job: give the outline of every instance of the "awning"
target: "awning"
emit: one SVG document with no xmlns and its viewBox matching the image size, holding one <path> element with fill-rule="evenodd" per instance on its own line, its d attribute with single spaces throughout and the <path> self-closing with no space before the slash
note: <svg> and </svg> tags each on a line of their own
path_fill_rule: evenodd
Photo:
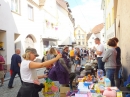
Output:
<svg viewBox="0 0 130 97">
<path fill-rule="evenodd" d="M 54 46 L 56 46 L 56 42 L 50 41 L 49 40 L 49 45 Z"/>
<path fill-rule="evenodd" d="M 47 41 L 58 41 L 58 39 L 56 38 L 42 38 L 43 40 L 44 42 L 44 40 Z"/>
</svg>

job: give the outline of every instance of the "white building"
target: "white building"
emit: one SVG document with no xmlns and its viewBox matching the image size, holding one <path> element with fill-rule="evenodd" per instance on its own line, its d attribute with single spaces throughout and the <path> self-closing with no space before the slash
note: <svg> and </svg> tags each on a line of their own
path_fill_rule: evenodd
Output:
<svg viewBox="0 0 130 97">
<path fill-rule="evenodd" d="M 43 39 L 44 43 L 44 47 L 56 46 L 71 45 L 74 40 L 74 20 L 71 20 L 72 17 L 69 16 L 70 13 L 67 6 L 69 4 L 66 1 L 62 0 L 46 0 L 45 2 L 45 6 L 43 7 L 44 11 L 44 16 L 45 20 L 44 31 Z"/>
<path fill-rule="evenodd" d="M 95 34 L 93 33 L 88 40 L 88 48 L 93 48 L 95 46 L 95 42 L 94 39 L 98 37 L 99 39 L 100 37 L 100 33 Z"/>
<path fill-rule="evenodd" d="M 41 14 L 39 1 L 35 2 L 30 0 L 0 0 L 0 36 L 0 41 L 4 43 L 4 47 L 3 45 L 4 50 L 0 50 L 0 53 L 3 55 L 7 65 L 9 65 L 11 61 L 11 57 L 15 52 L 15 48 L 20 48 L 21 50 L 21 55 L 23 54 L 25 49 L 28 47 L 35 47 L 37 50 L 41 58 L 42 54 L 43 56 L 42 51 L 43 53 L 42 49 L 43 43 L 42 43 L 43 25 L 43 21 L 42 23 L 43 18 Z"/>
<path fill-rule="evenodd" d="M 85 47 L 86 49 L 87 45 L 87 33 L 78 25 L 75 29 L 74 34 L 76 41 L 76 46 L 79 47 Z"/>
<path fill-rule="evenodd" d="M 59 45 L 63 43 L 67 37 L 70 37 L 72 32 L 73 32 L 73 25 L 69 18 L 68 12 L 66 11 L 61 7 L 57 4 L 56 0 L 11 0 L 0 0 L 0 42 L 3 42 L 4 45 L 3 46 L 4 50 L 0 50 L 0 53 L 3 55 L 7 65 L 9 66 L 9 65 L 11 61 L 11 57 L 15 52 L 15 48 L 20 48 L 21 50 L 21 55 L 23 54 L 25 49 L 28 47 L 33 47 L 37 49 L 40 59 L 43 55 L 43 50 L 44 50 L 43 46 L 46 42 L 44 44 L 44 40 L 49 40 L 50 42 L 48 43 L 52 44 L 56 44 L 51 42 L 53 41 L 54 42 L 58 40 L 62 40 L 61 41 L 60 43 L 56 42 Z M 46 25 L 49 23 L 51 23 L 51 25 Z M 63 17 L 64 16 L 63 20 L 61 17 L 62 16 Z M 67 41 L 66 45 L 68 45 L 68 42 Z M 72 42 L 70 41 L 69 41 L 70 44 Z M 59 24 L 60 22 L 61 24 L 61 25 Z M 58 7 L 58 11 L 57 9 Z M 66 23 L 65 21 L 66 19 Z"/>
<path fill-rule="evenodd" d="M 95 38 L 99 38 L 102 44 L 105 45 L 105 38 L 104 25 L 102 22 L 101 24 L 97 25 L 93 28 L 91 32 L 93 34 L 89 34 L 91 35 L 88 40 L 88 46 L 89 48 L 93 48 L 95 45 L 95 41 L 94 40 Z"/>
</svg>

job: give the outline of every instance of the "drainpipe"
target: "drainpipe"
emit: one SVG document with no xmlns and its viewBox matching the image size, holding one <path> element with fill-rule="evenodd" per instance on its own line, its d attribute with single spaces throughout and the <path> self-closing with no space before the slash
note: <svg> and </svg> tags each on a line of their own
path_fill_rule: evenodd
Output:
<svg viewBox="0 0 130 97">
<path fill-rule="evenodd" d="M 115 20 L 115 38 L 116 36 L 116 18 Z"/>
</svg>

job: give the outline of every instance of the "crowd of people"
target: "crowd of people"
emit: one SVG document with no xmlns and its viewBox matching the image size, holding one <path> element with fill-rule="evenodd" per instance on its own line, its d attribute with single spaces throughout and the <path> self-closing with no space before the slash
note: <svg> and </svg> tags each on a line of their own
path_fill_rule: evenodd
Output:
<svg viewBox="0 0 130 97">
<path fill-rule="evenodd" d="M 41 63 L 37 62 L 34 62 L 34 59 L 39 56 L 37 53 L 36 49 L 32 48 L 28 48 L 25 50 L 25 54 L 21 57 L 23 57 L 23 61 L 21 58 L 19 54 L 20 54 L 20 49 L 16 49 L 14 56 L 13 54 L 11 60 L 11 65 L 10 72 L 11 76 L 9 81 L 8 86 L 9 89 L 13 88 L 13 81 L 17 73 L 19 75 L 21 82 L 22 85 L 18 93 L 17 97 L 39 97 L 38 92 L 45 86 L 41 83 L 40 83 L 38 79 L 45 78 L 49 77 L 48 76 L 52 77 L 50 76 L 52 75 L 48 75 L 52 68 L 55 68 L 56 63 L 59 62 L 58 64 L 61 64 L 64 69 L 66 73 L 66 82 L 65 81 L 59 70 L 56 71 L 61 78 L 59 80 L 60 84 L 64 86 L 69 85 L 72 89 L 72 83 L 76 75 L 75 76 L 75 72 L 72 72 L 72 65 L 75 65 L 75 68 L 79 66 L 81 66 L 81 62 L 86 56 L 87 60 L 97 59 L 98 65 L 98 69 L 102 69 L 104 71 L 104 75 L 111 80 L 111 85 L 119 87 L 120 85 L 119 79 L 118 78 L 118 74 L 121 67 L 121 49 L 117 46 L 118 42 L 118 39 L 114 37 L 115 38 L 109 39 L 109 40 L 107 44 L 110 47 L 106 50 L 106 52 L 104 47 L 101 43 L 99 38 L 96 38 L 94 43 L 98 45 L 94 47 L 89 49 L 83 48 L 74 47 L 70 51 L 68 46 L 64 46 L 61 52 L 59 49 L 51 47 L 48 51 L 46 51 L 42 59 L 42 61 Z M 4 72 L 2 64 L 5 64 L 4 58 L 0 55 L 0 72 L 1 86 L 3 85 L 4 79 Z M 36 69 L 38 69 L 39 68 L 46 68 L 45 73 L 45 74 L 38 76 L 37 75 Z"/>
</svg>

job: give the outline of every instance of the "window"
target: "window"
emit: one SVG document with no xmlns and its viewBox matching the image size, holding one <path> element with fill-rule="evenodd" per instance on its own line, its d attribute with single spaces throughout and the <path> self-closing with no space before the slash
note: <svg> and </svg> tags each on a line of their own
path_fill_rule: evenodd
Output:
<svg viewBox="0 0 130 97">
<path fill-rule="evenodd" d="M 20 13 L 20 0 L 11 0 L 11 9 L 13 12 Z"/>
<path fill-rule="evenodd" d="M 33 20 L 33 6 L 32 8 L 29 4 L 28 6 L 28 19 Z"/>
<path fill-rule="evenodd" d="M 79 38 L 80 40 L 80 35 Z"/>
<path fill-rule="evenodd" d="M 106 29 L 107 31 L 108 27 L 108 18 L 106 18 L 106 24 L 105 22 Z"/>
<path fill-rule="evenodd" d="M 112 9 L 112 17 L 111 22 L 113 25 L 114 21 L 114 6 Z"/>
<path fill-rule="evenodd" d="M 80 45 L 80 42 L 78 42 L 78 45 Z"/>
<path fill-rule="evenodd" d="M 82 39 L 84 39 L 84 35 L 82 35 Z"/>
<path fill-rule="evenodd" d="M 82 45 L 84 45 L 84 42 L 82 42 Z"/>
<path fill-rule="evenodd" d="M 34 43 L 33 38 L 29 35 L 28 35 L 25 40 L 25 48 L 32 47 L 30 48 L 34 48 Z"/>
<path fill-rule="evenodd" d="M 80 33 L 80 30 L 77 31 Z"/>
<path fill-rule="evenodd" d="M 111 14 L 109 12 L 109 27 L 111 27 Z"/>
</svg>

